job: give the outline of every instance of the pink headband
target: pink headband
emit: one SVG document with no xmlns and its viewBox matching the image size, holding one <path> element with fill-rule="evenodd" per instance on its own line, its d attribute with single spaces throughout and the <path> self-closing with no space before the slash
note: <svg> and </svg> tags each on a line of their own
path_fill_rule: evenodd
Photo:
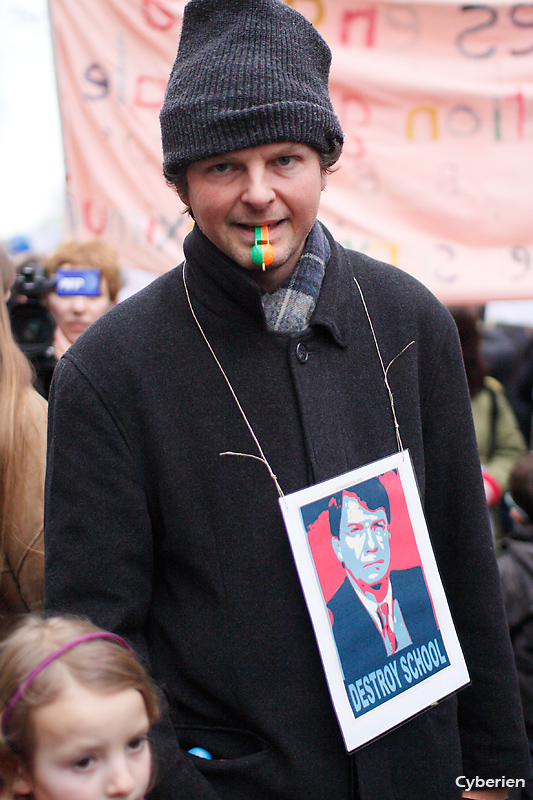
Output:
<svg viewBox="0 0 533 800">
<path fill-rule="evenodd" d="M 35 668 L 22 682 L 6 704 L 2 719 L 2 733 L 6 736 L 9 722 L 11 715 L 16 704 L 20 699 L 25 691 L 45 667 L 75 646 L 81 643 L 92 640 L 102 638 L 114 640 L 121 644 L 130 652 L 133 652 L 130 646 L 124 639 L 118 635 L 110 632 L 102 631 L 86 634 L 79 637 L 64 645 L 57 650 L 53 652 L 42 661 Z"/>
</svg>

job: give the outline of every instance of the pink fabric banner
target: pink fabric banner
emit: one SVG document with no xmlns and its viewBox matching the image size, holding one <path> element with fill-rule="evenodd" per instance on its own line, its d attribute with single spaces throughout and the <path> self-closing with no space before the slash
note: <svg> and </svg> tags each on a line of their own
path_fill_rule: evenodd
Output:
<svg viewBox="0 0 533 800">
<path fill-rule="evenodd" d="M 446 303 L 533 297 L 533 226 L 530 209 L 533 190 L 533 4 L 463 5 L 453 2 L 384 3 L 349 0 L 293 0 L 289 3 L 309 18 L 332 47 L 331 96 L 346 136 L 345 151 L 323 197 L 320 216 L 341 243 L 392 263 L 416 276 Z M 59 95 L 67 166 L 69 235 L 102 237 L 118 248 L 124 265 L 163 273 L 181 259 L 181 243 L 191 224 L 173 190 L 167 187 L 162 176 L 158 113 L 176 51 L 185 0 L 96 0 L 74 3 L 69 0 L 49 0 L 53 29 Z"/>
</svg>

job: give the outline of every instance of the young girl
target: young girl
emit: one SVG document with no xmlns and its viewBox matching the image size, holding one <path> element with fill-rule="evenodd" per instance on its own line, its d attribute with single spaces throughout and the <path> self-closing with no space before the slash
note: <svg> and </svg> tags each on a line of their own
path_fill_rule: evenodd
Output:
<svg viewBox="0 0 533 800">
<path fill-rule="evenodd" d="M 101 630 L 88 621 L 60 616 L 45 619 L 29 614 L 0 645 L 0 706 L 1 714 L 0 747 L 0 797 L 10 800 L 25 798 L 33 800 L 103 800 L 107 798 L 142 800 L 151 780 L 152 760 L 148 736 L 149 725 L 160 715 L 156 691 L 126 642 L 115 634 Z"/>
</svg>

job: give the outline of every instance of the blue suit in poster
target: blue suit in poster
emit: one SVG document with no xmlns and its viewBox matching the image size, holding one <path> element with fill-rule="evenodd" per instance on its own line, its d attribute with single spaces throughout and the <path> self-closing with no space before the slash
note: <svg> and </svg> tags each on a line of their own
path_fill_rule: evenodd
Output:
<svg viewBox="0 0 533 800">
<path fill-rule="evenodd" d="M 345 685 L 354 706 L 354 690 L 350 691 L 350 684 L 357 688 L 357 681 L 373 687 L 370 697 L 375 696 L 372 706 L 377 705 L 449 664 L 439 630 L 437 626 L 421 568 L 414 567 L 410 569 L 390 572 L 390 580 L 394 599 L 398 602 L 411 643 L 388 656 L 382 636 L 373 619 L 359 599 L 348 578 L 343 583 L 328 604 L 333 616 L 333 632 L 344 675 Z M 359 714 L 365 706 L 361 703 L 362 707 L 353 709 Z"/>
<path fill-rule="evenodd" d="M 387 493 L 379 480 L 375 477 L 343 493 L 338 514 L 329 513 L 333 548 L 346 573 L 345 580 L 327 605 L 332 615 L 332 628 L 348 695 L 355 714 L 359 715 L 397 695 L 447 666 L 449 661 L 435 617 L 422 569 L 418 566 L 402 570 L 390 571 L 390 507 Z"/>
</svg>

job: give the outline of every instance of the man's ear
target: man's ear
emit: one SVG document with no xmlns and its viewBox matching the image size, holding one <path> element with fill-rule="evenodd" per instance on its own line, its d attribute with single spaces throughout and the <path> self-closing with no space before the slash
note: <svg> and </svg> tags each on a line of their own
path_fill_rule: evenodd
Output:
<svg viewBox="0 0 533 800">
<path fill-rule="evenodd" d="M 343 556 L 341 552 L 341 547 L 340 538 L 338 538 L 334 536 L 332 536 L 332 546 L 335 553 L 339 561 L 343 562 Z"/>
<path fill-rule="evenodd" d="M 177 192 L 180 199 L 185 206 L 190 207 L 189 199 L 188 190 L 182 190 L 176 189 Z"/>
</svg>

